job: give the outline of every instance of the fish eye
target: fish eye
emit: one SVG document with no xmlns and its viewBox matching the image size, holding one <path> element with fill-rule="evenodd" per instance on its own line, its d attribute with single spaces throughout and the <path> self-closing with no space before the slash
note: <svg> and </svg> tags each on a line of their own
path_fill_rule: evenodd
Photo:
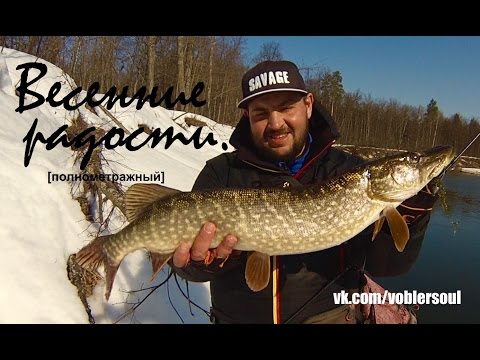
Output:
<svg viewBox="0 0 480 360">
<path fill-rule="evenodd" d="M 412 153 L 410 154 L 404 158 L 406 160 L 410 162 L 410 161 L 414 162 L 418 162 L 420 158 L 419 154 L 417 153 Z"/>
</svg>

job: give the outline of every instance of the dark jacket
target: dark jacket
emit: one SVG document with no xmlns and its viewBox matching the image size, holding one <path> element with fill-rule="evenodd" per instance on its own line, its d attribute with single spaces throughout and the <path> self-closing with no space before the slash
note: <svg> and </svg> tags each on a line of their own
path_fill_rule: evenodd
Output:
<svg viewBox="0 0 480 360">
<path fill-rule="evenodd" d="M 282 322 L 300 323 L 310 316 L 327 311 L 335 307 L 332 293 L 347 289 L 359 289 L 359 270 L 363 265 L 369 251 L 379 257 L 379 261 L 367 261 L 367 269 L 371 274 L 385 276 L 406 272 L 415 260 L 420 249 L 429 216 L 426 214 L 418 217 L 410 226 L 411 238 L 403 253 L 397 253 L 386 225 L 373 244 L 371 240 L 372 226 L 344 244 L 318 252 L 276 257 L 279 268 L 279 282 L 280 311 Z M 230 142 L 238 151 L 220 155 L 208 161 L 195 182 L 192 190 L 200 190 L 220 188 L 299 187 L 307 184 L 323 182 L 347 171 L 353 167 L 362 163 L 360 159 L 331 146 L 339 136 L 332 118 L 321 106 L 315 104 L 309 124 L 309 131 L 313 138 L 310 151 L 302 169 L 293 178 L 288 170 L 263 160 L 256 155 L 251 138 L 248 118 L 243 117 L 232 134 Z M 216 322 L 225 323 L 273 323 L 272 312 L 272 277 L 267 288 L 259 292 L 252 292 L 246 284 L 244 273 L 247 253 L 243 252 L 239 255 L 232 257 L 220 268 L 217 260 L 208 266 L 191 264 L 182 269 L 174 268 L 179 275 L 190 281 L 210 281 L 212 304 Z M 298 314 L 291 316 L 314 296 L 318 291 L 339 275 L 341 276 L 317 296 L 314 301 Z"/>
</svg>

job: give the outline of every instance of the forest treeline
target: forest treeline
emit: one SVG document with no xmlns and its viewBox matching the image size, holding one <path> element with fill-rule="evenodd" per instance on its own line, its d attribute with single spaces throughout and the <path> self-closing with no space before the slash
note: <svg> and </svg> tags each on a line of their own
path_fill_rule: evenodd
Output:
<svg viewBox="0 0 480 360">
<path fill-rule="evenodd" d="M 184 106 L 178 103 L 176 109 L 204 115 L 220 123 L 235 125 L 241 114 L 236 105 L 241 98 L 241 76 L 248 67 L 261 60 L 278 60 L 283 58 L 279 43 L 264 43 L 258 54 L 249 59 L 245 53 L 246 40 L 241 37 L 203 36 L 0 36 L 0 46 L 16 49 L 46 60 L 60 67 L 74 79 L 77 85 L 87 89 L 93 82 L 99 82 L 101 91 L 106 91 L 115 85 L 119 90 L 128 85 L 130 97 L 145 85 L 148 92 L 156 85 L 158 97 L 172 85 L 176 96 L 183 91 L 188 97 L 197 82 L 203 82 L 205 86 L 202 99 L 207 100 L 203 107 Z M 434 99 L 424 106 L 414 106 L 401 103 L 394 99 L 375 99 L 359 90 L 352 92 L 344 91 L 341 71 L 320 67 L 310 67 L 298 64 L 315 99 L 324 105 L 336 120 L 341 134 L 339 143 L 416 150 L 440 144 L 452 144 L 460 151 L 480 130 L 479 118 L 467 119 L 459 113 L 446 117 L 441 110 L 441 105 Z M 480 141 L 476 141 L 464 155 L 480 157 Z"/>
</svg>

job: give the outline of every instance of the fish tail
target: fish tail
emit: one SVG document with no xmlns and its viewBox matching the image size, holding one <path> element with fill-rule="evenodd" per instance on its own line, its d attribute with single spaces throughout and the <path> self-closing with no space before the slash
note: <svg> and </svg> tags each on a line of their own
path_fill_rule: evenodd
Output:
<svg viewBox="0 0 480 360">
<path fill-rule="evenodd" d="M 110 236 L 108 235 L 106 236 L 101 236 L 96 238 L 91 242 L 87 245 L 82 248 L 76 255 L 76 259 L 77 263 L 83 267 L 87 267 L 96 270 L 100 265 L 105 263 L 107 256 L 103 246 Z"/>
<path fill-rule="evenodd" d="M 81 249 L 76 255 L 76 262 L 83 267 L 87 267 L 95 271 L 100 265 L 104 265 L 106 276 L 106 289 L 105 296 L 107 301 L 108 301 L 111 291 L 116 273 L 120 264 L 113 264 L 106 251 L 103 245 L 108 241 L 111 236 L 112 235 L 102 236 L 96 238 L 90 243 Z"/>
</svg>

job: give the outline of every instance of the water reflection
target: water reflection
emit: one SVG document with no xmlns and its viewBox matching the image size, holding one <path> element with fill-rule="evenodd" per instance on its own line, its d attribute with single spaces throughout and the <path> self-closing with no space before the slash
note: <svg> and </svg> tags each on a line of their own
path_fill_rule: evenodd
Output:
<svg viewBox="0 0 480 360">
<path fill-rule="evenodd" d="M 453 213 L 461 215 L 479 214 L 480 204 L 480 176 L 474 175 L 451 174 L 445 178 L 444 183 L 446 190 L 446 199 L 447 207 L 446 211 L 447 215 Z"/>
</svg>

